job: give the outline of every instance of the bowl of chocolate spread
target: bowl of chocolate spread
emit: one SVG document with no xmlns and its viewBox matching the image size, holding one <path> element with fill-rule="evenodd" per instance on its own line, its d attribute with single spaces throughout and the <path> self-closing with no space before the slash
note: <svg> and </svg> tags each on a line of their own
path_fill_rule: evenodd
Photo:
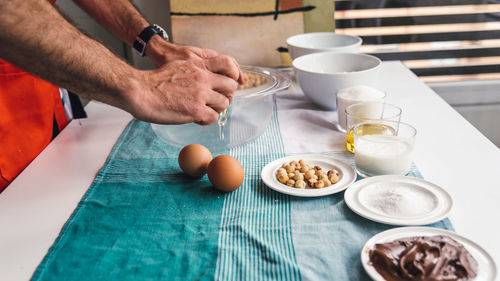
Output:
<svg viewBox="0 0 500 281">
<path fill-rule="evenodd" d="M 374 248 L 369 252 L 370 262 L 377 272 L 388 281 L 393 281 L 412 280 L 418 281 L 425 280 L 456 280 L 464 281 L 473 280 L 477 276 L 478 264 L 472 255 L 467 251 L 463 245 L 448 236 L 438 235 L 432 236 L 411 237 L 399 239 L 391 242 L 376 244 Z"/>
<path fill-rule="evenodd" d="M 372 279 L 378 281 L 401 281 L 405 280 L 416 281 L 467 281 L 471 280 L 482 281 L 491 281 L 496 280 L 497 270 L 494 260 L 486 250 L 474 242 L 453 232 L 441 229 L 429 227 L 401 227 L 387 230 L 375 235 L 367 241 L 361 252 L 361 261 L 365 270 Z"/>
</svg>

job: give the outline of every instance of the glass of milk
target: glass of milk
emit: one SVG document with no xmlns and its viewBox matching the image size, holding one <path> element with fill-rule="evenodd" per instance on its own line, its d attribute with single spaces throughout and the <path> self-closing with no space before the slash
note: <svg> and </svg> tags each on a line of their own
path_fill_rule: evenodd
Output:
<svg viewBox="0 0 500 281">
<path fill-rule="evenodd" d="M 381 102 L 364 102 L 362 103 L 352 104 L 345 109 L 347 129 L 346 136 L 346 146 L 347 150 L 353 153 L 355 152 L 355 148 L 353 132 L 354 126 L 360 123 L 372 120 L 374 121 L 381 120 L 394 121 L 399 122 L 403 110 L 398 106 Z M 373 124 L 369 126 L 365 126 L 364 132 L 371 134 L 392 134 L 392 128 L 386 126 Z"/>
<path fill-rule="evenodd" d="M 379 121 L 369 121 L 358 124 L 353 128 L 355 146 L 356 150 L 354 157 L 357 173 L 364 177 L 380 175 L 405 175 L 409 173 L 412 161 L 412 153 L 414 149 L 416 134 L 416 129 L 411 125 L 402 122 L 378 120 Z M 391 128 L 383 133 L 378 133 L 372 131 L 368 132 L 364 129 L 374 126 L 381 126 Z"/>
<path fill-rule="evenodd" d="M 373 101 L 384 102 L 386 95 L 386 93 L 374 88 L 367 86 L 361 85 L 340 89 L 337 93 L 336 100 L 337 104 L 338 120 L 337 129 L 342 132 L 346 132 L 347 127 L 345 109 L 349 106 L 356 103 L 369 102 L 375 102 Z"/>
</svg>

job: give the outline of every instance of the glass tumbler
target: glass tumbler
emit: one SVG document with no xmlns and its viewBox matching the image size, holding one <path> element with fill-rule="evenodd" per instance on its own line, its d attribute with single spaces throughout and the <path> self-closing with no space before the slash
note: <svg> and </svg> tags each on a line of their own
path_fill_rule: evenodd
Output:
<svg viewBox="0 0 500 281">
<path fill-rule="evenodd" d="M 363 177 L 381 175 L 407 175 L 411 169 L 412 158 L 416 137 L 416 129 L 409 124 L 397 121 L 377 120 L 373 120 L 357 124 L 353 129 L 354 139 L 354 143 L 356 150 L 354 157 L 356 169 L 359 174 Z M 366 132 L 366 126 L 372 126 L 385 127 L 387 131 L 376 131 Z"/>
<path fill-rule="evenodd" d="M 337 110 L 338 118 L 337 129 L 341 132 L 346 132 L 347 125 L 346 124 L 346 117 L 345 110 L 348 106 L 359 103 L 368 102 L 384 102 L 386 97 L 386 93 L 377 89 L 367 86 L 361 85 L 352 87 L 346 88 L 339 90 L 336 96 Z"/>
<path fill-rule="evenodd" d="M 368 121 L 392 121 L 399 122 L 401 117 L 402 109 L 399 107 L 394 105 L 381 102 L 365 102 L 348 106 L 345 111 L 346 113 L 346 121 L 347 127 L 346 136 L 346 147 L 348 151 L 355 153 L 355 147 L 353 133 L 354 126 L 360 123 Z M 376 123 L 369 123 L 362 128 L 366 134 L 391 134 L 395 133 L 391 129 Z"/>
</svg>

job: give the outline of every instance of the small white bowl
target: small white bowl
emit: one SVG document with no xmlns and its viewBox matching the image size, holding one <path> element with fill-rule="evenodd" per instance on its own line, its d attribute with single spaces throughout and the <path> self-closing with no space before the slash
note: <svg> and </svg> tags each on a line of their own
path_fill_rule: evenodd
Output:
<svg viewBox="0 0 500 281">
<path fill-rule="evenodd" d="M 376 57 L 370 55 L 355 53 L 346 53 L 325 52 L 321 53 L 315 53 L 299 57 L 292 62 L 298 82 L 305 96 L 314 103 L 321 107 L 330 110 L 336 110 L 336 95 L 339 89 L 360 85 L 371 86 L 377 88 L 378 77 L 381 60 Z"/>
<path fill-rule="evenodd" d="M 308 33 L 295 35 L 288 38 L 287 41 L 288 48 L 292 59 L 305 55 L 313 53 L 326 52 L 357 53 L 362 42 L 361 37 L 343 34 L 339 34 L 332 32 L 319 32 L 315 33 Z"/>
</svg>

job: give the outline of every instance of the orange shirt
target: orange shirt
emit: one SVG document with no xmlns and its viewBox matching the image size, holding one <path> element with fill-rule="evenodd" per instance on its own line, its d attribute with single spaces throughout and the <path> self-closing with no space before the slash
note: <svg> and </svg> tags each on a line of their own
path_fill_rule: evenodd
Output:
<svg viewBox="0 0 500 281">
<path fill-rule="evenodd" d="M 54 124 L 58 125 L 58 130 L 62 130 L 68 123 L 65 114 L 58 87 L 50 83 L 28 73 L 5 61 L 0 59 L 0 193 L 52 140 Z M 56 0 L 50 0 L 53 4 Z"/>
</svg>

